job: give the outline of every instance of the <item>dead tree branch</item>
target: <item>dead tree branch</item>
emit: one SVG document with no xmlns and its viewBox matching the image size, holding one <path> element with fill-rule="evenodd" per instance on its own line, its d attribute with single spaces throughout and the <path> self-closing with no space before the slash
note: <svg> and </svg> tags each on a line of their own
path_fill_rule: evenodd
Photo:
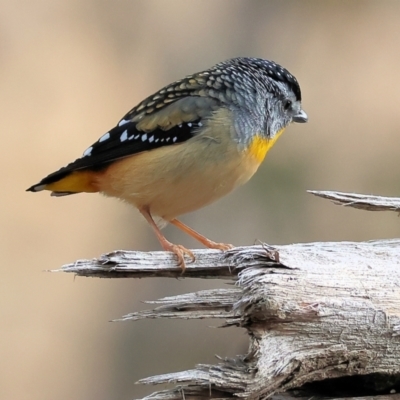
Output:
<svg viewBox="0 0 400 400">
<path fill-rule="evenodd" d="M 331 191 L 307 191 L 310 193 L 319 197 L 331 200 L 336 204 L 371 211 L 393 211 L 400 212 L 400 198 L 376 196 L 351 193 L 347 193 Z"/>
<path fill-rule="evenodd" d="M 222 318 L 227 326 L 240 326 L 247 329 L 251 341 L 248 354 L 232 359 L 221 359 L 217 365 L 199 365 L 192 370 L 142 379 L 140 383 L 151 384 L 174 383 L 178 385 L 175 389 L 157 392 L 149 396 L 145 400 L 202 399 L 241 397 L 253 399 L 266 398 L 301 386 L 309 382 L 354 375 L 375 373 L 400 374 L 400 239 L 358 243 L 352 242 L 298 244 L 275 247 L 279 252 L 279 260 L 273 259 L 275 254 L 268 245 L 236 248 L 224 253 L 210 250 L 196 250 L 196 263 L 188 264 L 184 277 L 237 279 L 237 287 L 230 289 L 211 290 L 161 299 L 154 310 L 132 313 L 123 317 L 123 321 L 148 318 Z M 106 278 L 129 277 L 178 277 L 182 276 L 174 258 L 166 252 L 145 253 L 117 251 L 93 260 L 85 260 L 64 266 L 58 271 L 71 272 L 80 276 L 93 276 Z"/>
</svg>

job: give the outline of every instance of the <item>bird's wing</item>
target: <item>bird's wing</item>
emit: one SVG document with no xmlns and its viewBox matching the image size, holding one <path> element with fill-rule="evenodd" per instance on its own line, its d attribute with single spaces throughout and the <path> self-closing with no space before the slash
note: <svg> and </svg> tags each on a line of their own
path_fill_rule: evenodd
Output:
<svg viewBox="0 0 400 400">
<path fill-rule="evenodd" d="M 27 190 L 34 191 L 42 190 L 43 186 L 60 180 L 74 171 L 89 169 L 90 170 L 100 170 L 108 165 L 112 161 L 146 151 L 150 151 L 159 147 L 179 144 L 195 136 L 204 123 L 204 119 L 210 116 L 218 107 L 219 103 L 217 99 L 196 95 L 183 97 L 177 96 L 175 91 L 174 97 L 161 96 L 159 92 L 141 103 L 127 114 L 121 120 L 118 125 L 105 134 L 96 142 L 85 150 L 82 157 L 46 177 L 42 181 Z M 153 100 L 157 95 L 161 98 Z"/>
</svg>

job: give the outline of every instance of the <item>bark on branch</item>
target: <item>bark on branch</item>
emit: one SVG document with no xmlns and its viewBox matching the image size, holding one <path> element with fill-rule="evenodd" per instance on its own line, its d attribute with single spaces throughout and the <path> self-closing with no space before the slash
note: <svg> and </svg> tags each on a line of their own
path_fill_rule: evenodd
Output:
<svg viewBox="0 0 400 400">
<path fill-rule="evenodd" d="M 239 247 L 225 253 L 209 250 L 196 250 L 196 263 L 189 264 L 184 277 L 238 279 L 236 288 L 204 291 L 162 299 L 156 302 L 159 306 L 153 310 L 132 313 L 123 317 L 123 321 L 147 318 L 222 318 L 227 326 L 241 326 L 248 330 L 250 341 L 249 353 L 234 359 L 221 359 L 217 365 L 199 365 L 192 370 L 146 378 L 139 382 L 146 384 L 176 383 L 176 389 L 154 393 L 145 399 L 229 398 L 233 396 L 248 398 L 263 398 L 301 386 L 308 382 L 353 375 L 375 373 L 400 374 L 400 239 L 358 243 L 353 242 L 296 244 L 276 247 L 279 252 L 279 262 L 272 259 L 274 252 L 267 246 Z M 181 276 L 181 272 L 172 256 L 164 252 L 147 253 L 118 251 L 103 256 L 97 260 L 85 260 L 64 266 L 61 271 L 74 273 L 81 276 L 94 276 L 106 278 L 131 277 Z"/>
<path fill-rule="evenodd" d="M 400 200 L 399 198 L 368 195 L 351 193 L 347 193 L 331 191 L 307 191 L 310 193 L 323 198 L 331 200 L 336 204 L 371 211 L 393 211 L 400 212 Z"/>
</svg>

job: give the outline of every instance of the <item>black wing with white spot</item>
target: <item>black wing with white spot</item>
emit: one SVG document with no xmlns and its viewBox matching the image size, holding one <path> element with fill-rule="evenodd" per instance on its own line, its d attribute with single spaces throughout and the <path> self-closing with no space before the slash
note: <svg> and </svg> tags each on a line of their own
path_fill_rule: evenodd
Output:
<svg viewBox="0 0 400 400">
<path fill-rule="evenodd" d="M 173 127 L 167 131 L 158 128 L 149 132 L 137 130 L 136 123 L 128 122 L 114 128 L 105 134 L 94 144 L 85 150 L 81 158 L 71 165 L 75 164 L 74 169 L 89 168 L 100 168 L 115 160 L 146 151 L 152 150 L 163 146 L 177 144 L 181 143 L 193 137 L 198 129 L 202 124 L 199 120 L 191 122 L 185 122 Z"/>
<path fill-rule="evenodd" d="M 141 131 L 137 129 L 136 123 L 128 122 L 114 128 L 105 134 L 95 143 L 84 151 L 82 158 L 77 161 L 77 167 L 81 168 L 100 167 L 112 161 L 145 151 L 152 150 L 163 146 L 177 144 L 181 143 L 193 137 L 202 124 L 199 120 L 191 122 L 185 122 L 173 127 L 167 131 L 158 128 L 148 132 Z M 80 163 L 82 166 L 78 167 Z"/>
<path fill-rule="evenodd" d="M 155 149 L 164 146 L 178 144 L 183 142 L 193 137 L 202 125 L 200 120 L 191 122 L 184 122 L 166 131 L 159 128 L 149 132 L 139 131 L 136 127 L 136 123 L 128 122 L 117 126 L 105 134 L 95 143 L 84 151 L 83 156 L 75 161 L 55 172 L 49 175 L 40 182 L 40 185 L 53 183 L 65 177 L 71 172 L 84 169 L 95 170 L 101 170 L 114 161 L 135 154 Z"/>
</svg>

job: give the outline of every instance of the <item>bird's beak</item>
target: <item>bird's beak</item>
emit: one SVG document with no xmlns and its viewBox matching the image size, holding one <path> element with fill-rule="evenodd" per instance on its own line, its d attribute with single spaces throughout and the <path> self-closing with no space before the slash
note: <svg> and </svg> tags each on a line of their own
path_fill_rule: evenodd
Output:
<svg viewBox="0 0 400 400">
<path fill-rule="evenodd" d="M 301 110 L 292 118 L 293 122 L 300 123 L 306 123 L 308 121 L 308 117 L 306 113 L 302 110 Z"/>
</svg>

